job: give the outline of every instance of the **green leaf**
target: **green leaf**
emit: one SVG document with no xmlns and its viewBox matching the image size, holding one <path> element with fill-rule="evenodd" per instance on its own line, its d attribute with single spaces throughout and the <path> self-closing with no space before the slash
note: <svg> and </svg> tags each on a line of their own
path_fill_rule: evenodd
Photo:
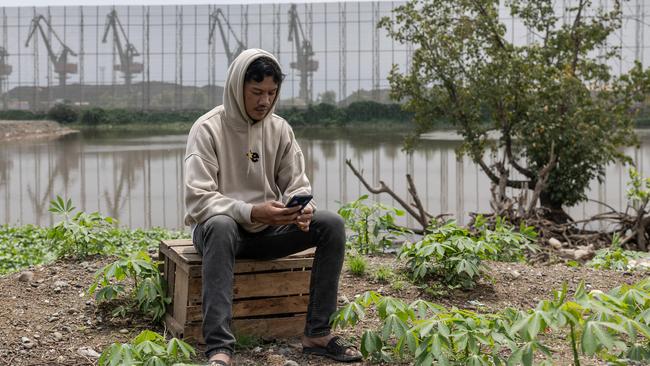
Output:
<svg viewBox="0 0 650 366">
<path fill-rule="evenodd" d="M 377 353 L 381 350 L 382 346 L 382 341 L 378 334 L 370 330 L 366 330 L 362 335 L 361 342 L 361 346 L 360 350 L 364 357 L 368 357 L 369 355 L 373 355 Z"/>
</svg>

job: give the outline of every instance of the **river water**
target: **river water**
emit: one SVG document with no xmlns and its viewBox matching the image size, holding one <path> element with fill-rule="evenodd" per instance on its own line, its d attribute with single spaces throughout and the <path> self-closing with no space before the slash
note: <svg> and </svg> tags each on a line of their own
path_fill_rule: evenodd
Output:
<svg viewBox="0 0 650 366">
<path fill-rule="evenodd" d="M 86 134 L 68 135 L 53 141 L 0 142 L 0 223 L 49 225 L 58 221 L 48 211 L 50 201 L 57 195 L 71 199 L 77 208 L 90 212 L 96 211 L 118 219 L 122 225 L 134 228 L 159 226 L 174 229 L 183 228 L 182 174 L 186 135 Z M 448 213 L 455 215 L 461 223 L 466 222 L 469 212 L 489 212 L 490 183 L 484 173 L 467 158 L 457 159 L 455 151 L 461 140 L 453 133 L 441 131 L 427 134 L 413 155 L 408 155 L 402 151 L 403 136 L 394 132 L 322 129 L 295 130 L 305 156 L 308 175 L 313 185 L 313 192 L 319 208 L 336 211 L 342 202 L 353 200 L 368 192 L 345 164 L 348 158 L 358 169 L 362 169 L 367 180 L 375 185 L 382 180 L 402 197 L 407 197 L 406 172 L 413 175 L 420 197 L 431 214 Z M 619 209 L 626 207 L 627 168 L 617 163 L 608 167 L 604 183 L 592 182 L 588 196 Z M 640 148 L 628 148 L 626 152 L 645 176 L 650 176 L 650 130 L 638 131 L 641 143 Z M 574 218 L 581 218 L 607 209 L 592 201 L 567 209 Z M 371 198 L 389 205 L 398 205 L 388 195 L 382 194 Z M 415 227 L 413 219 L 401 219 L 400 223 Z"/>
</svg>

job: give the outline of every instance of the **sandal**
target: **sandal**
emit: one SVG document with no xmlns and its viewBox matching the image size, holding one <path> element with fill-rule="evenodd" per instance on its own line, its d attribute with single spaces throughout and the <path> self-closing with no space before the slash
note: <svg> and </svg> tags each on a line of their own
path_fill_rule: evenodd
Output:
<svg viewBox="0 0 650 366">
<path fill-rule="evenodd" d="M 315 347 L 303 347 L 303 354 L 307 354 L 324 356 L 337 361 L 344 362 L 353 362 L 362 360 L 362 355 L 358 354 L 354 355 L 349 355 L 345 352 L 349 349 L 358 350 L 357 347 L 339 336 L 334 336 L 325 347 L 313 346 Z"/>
</svg>

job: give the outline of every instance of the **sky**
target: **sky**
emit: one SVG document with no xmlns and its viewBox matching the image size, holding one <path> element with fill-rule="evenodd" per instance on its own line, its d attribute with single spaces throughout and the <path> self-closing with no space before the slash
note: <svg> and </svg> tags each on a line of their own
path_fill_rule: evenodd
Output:
<svg viewBox="0 0 650 366">
<path fill-rule="evenodd" d="M 319 0 L 315 1 L 299 0 L 0 0 L 0 6 L 36 6 L 91 5 L 158 5 L 211 4 L 262 4 L 285 3 L 293 2 L 293 3 L 316 2 L 341 2 L 341 0 Z"/>
</svg>

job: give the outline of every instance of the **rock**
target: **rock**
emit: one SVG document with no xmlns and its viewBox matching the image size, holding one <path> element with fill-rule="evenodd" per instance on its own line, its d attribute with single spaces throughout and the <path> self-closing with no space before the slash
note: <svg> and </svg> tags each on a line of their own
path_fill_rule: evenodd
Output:
<svg viewBox="0 0 650 366">
<path fill-rule="evenodd" d="M 33 348 L 35 344 L 28 338 L 26 337 L 21 337 L 22 346 L 27 349 L 29 349 Z"/>
<path fill-rule="evenodd" d="M 29 271 L 24 271 L 19 275 L 18 280 L 21 282 L 30 282 L 33 280 L 34 274 L 33 272 Z"/>
<path fill-rule="evenodd" d="M 53 336 L 54 340 L 58 342 L 59 341 L 63 338 L 63 337 L 62 333 L 61 333 L 57 331 L 56 330 L 53 334 Z"/>
<path fill-rule="evenodd" d="M 295 361 L 291 360 L 287 360 L 284 364 L 284 366 L 299 366 L 299 364 Z"/>
<path fill-rule="evenodd" d="M 72 331 L 72 328 L 69 326 L 65 325 L 61 327 L 61 329 L 69 333 L 73 332 Z"/>
<path fill-rule="evenodd" d="M 58 320 L 60 319 L 56 316 L 53 316 L 49 318 L 48 321 L 49 322 L 53 322 Z"/>
<path fill-rule="evenodd" d="M 291 352 L 291 350 L 287 347 L 280 347 L 278 351 L 278 354 L 285 356 L 289 355 Z"/>
<path fill-rule="evenodd" d="M 76 313 L 78 311 L 74 308 L 71 308 L 67 310 L 68 314 L 72 314 L 71 315 Z"/>
<path fill-rule="evenodd" d="M 589 260 L 595 256 L 595 252 L 593 250 L 585 249 L 578 249 L 574 251 L 574 257 L 576 261 Z"/>
<path fill-rule="evenodd" d="M 558 239 L 554 238 L 550 238 L 548 241 L 551 246 L 555 249 L 558 250 L 562 248 L 562 244 Z"/>
<path fill-rule="evenodd" d="M 638 259 L 632 259 L 628 261 L 628 266 L 631 270 L 633 268 L 636 269 L 641 269 L 650 270 L 650 258 L 642 258 Z"/>
<path fill-rule="evenodd" d="M 67 282 L 59 280 L 58 280 L 54 282 L 53 287 L 58 287 L 62 288 L 70 286 L 69 285 Z"/>
<path fill-rule="evenodd" d="M 90 358 L 99 358 L 100 356 L 100 354 L 96 352 L 96 351 L 89 347 L 82 347 L 77 350 L 78 355 L 79 354 Z"/>
<path fill-rule="evenodd" d="M 513 279 L 517 279 L 521 277 L 521 273 L 516 270 L 512 270 L 509 272 L 509 276 Z"/>
<path fill-rule="evenodd" d="M 56 293 L 60 293 L 61 292 L 61 288 L 59 287 L 55 287 L 53 291 Z"/>
<path fill-rule="evenodd" d="M 124 329 L 120 329 L 119 332 L 119 333 L 123 334 L 127 334 L 129 333 L 128 329 L 122 328 Z"/>
</svg>

